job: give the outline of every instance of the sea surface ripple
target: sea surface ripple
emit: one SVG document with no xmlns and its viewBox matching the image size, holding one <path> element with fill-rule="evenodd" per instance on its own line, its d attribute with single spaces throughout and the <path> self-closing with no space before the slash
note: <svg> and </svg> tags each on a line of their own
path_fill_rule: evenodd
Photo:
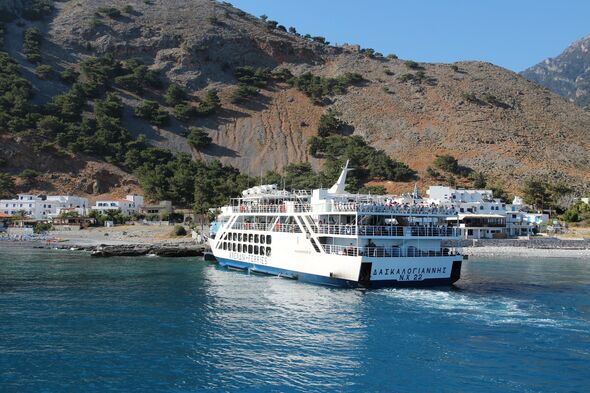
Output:
<svg viewBox="0 0 590 393">
<path fill-rule="evenodd" d="M 37 250 L 5 247 L 0 249 L 0 392 L 88 392 L 303 391 L 406 392 L 425 391 L 448 392 L 583 392 L 590 388 L 590 261 L 582 259 L 476 259 L 464 261 L 463 276 L 454 288 L 357 290 L 320 287 L 285 279 L 228 271 L 196 258 L 125 258 L 93 259 L 80 252 Z"/>
</svg>

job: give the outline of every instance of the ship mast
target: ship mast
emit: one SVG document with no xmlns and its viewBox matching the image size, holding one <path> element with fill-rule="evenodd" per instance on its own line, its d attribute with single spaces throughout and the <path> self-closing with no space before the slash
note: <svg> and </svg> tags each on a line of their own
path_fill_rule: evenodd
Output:
<svg viewBox="0 0 590 393">
<path fill-rule="evenodd" d="M 345 165 L 342 169 L 342 171 L 337 181 L 328 191 L 328 193 L 333 194 L 343 194 L 345 193 L 346 181 L 347 173 L 352 170 L 354 170 L 352 168 L 348 168 L 349 162 L 349 160 L 347 160 Z"/>
</svg>

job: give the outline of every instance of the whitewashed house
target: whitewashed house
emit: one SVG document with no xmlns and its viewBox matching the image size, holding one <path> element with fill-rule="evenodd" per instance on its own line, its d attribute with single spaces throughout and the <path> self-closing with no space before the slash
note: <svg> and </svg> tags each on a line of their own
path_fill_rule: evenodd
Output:
<svg viewBox="0 0 590 393">
<path fill-rule="evenodd" d="M 0 213 L 9 216 L 16 216 L 22 214 L 27 218 L 35 220 L 46 220 L 59 214 L 60 209 L 67 208 L 79 208 L 82 216 L 84 215 L 89 204 L 88 199 L 75 196 L 52 196 L 25 194 L 18 194 L 17 198 L 8 200 L 0 200 Z"/>
<path fill-rule="evenodd" d="M 98 212 L 102 214 L 112 211 L 120 210 L 123 216 L 129 216 L 138 213 L 140 209 L 144 204 L 144 200 L 143 196 L 132 195 L 128 195 L 125 199 L 97 200 L 95 204 L 91 209 Z"/>
<path fill-rule="evenodd" d="M 499 198 L 494 198 L 492 190 L 475 190 L 457 189 L 445 186 L 431 186 L 427 191 L 430 203 L 454 208 L 457 212 L 457 216 L 449 219 L 449 225 L 458 227 L 463 238 L 474 239 L 526 236 L 531 234 L 535 225 L 527 220 L 527 213 L 522 210 L 524 206 L 520 198 L 515 198 L 513 204 L 504 203 Z"/>
</svg>

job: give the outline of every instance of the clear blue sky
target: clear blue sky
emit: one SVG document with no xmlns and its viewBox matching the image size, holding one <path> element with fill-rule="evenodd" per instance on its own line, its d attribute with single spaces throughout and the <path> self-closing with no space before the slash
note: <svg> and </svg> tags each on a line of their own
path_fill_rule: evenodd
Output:
<svg viewBox="0 0 590 393">
<path fill-rule="evenodd" d="M 228 0 L 235 6 L 256 16 L 265 15 L 287 27 L 294 26 L 299 33 L 324 36 L 332 43 L 353 43 L 372 48 L 385 54 L 396 53 L 400 58 L 431 62 L 449 62 L 465 60 L 477 60 L 488 61 L 515 71 L 520 71 L 548 57 L 556 56 L 572 42 L 590 34 L 590 0 L 424 0 L 418 1 L 368 0 Z"/>
</svg>

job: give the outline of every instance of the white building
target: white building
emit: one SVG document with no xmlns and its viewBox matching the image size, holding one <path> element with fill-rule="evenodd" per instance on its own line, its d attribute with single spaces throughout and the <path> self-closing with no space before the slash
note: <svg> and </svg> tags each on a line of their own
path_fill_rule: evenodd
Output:
<svg viewBox="0 0 590 393">
<path fill-rule="evenodd" d="M 527 213 L 521 210 L 524 208 L 521 198 L 515 198 L 512 204 L 507 204 L 494 197 L 492 190 L 474 190 L 456 189 L 445 186 L 431 186 L 427 191 L 430 203 L 455 208 L 458 213 L 456 218 L 451 218 L 449 224 L 460 228 L 462 237 L 475 239 L 525 236 L 530 235 L 538 222 L 532 223 L 527 217 Z"/>
<path fill-rule="evenodd" d="M 0 200 L 0 213 L 9 216 L 13 216 L 22 214 L 27 218 L 38 220 L 45 220 L 58 215 L 61 209 L 68 208 L 75 208 L 80 210 L 79 215 L 85 215 L 89 204 L 88 199 L 75 196 L 50 196 L 26 194 L 18 194 L 16 199 L 4 200 Z"/>
<path fill-rule="evenodd" d="M 98 200 L 96 201 L 95 206 L 92 206 L 92 210 L 97 211 L 102 214 L 112 211 L 120 210 L 123 216 L 129 216 L 138 213 L 140 208 L 144 205 L 144 199 L 142 196 L 132 195 L 127 195 L 126 199 Z"/>
</svg>

